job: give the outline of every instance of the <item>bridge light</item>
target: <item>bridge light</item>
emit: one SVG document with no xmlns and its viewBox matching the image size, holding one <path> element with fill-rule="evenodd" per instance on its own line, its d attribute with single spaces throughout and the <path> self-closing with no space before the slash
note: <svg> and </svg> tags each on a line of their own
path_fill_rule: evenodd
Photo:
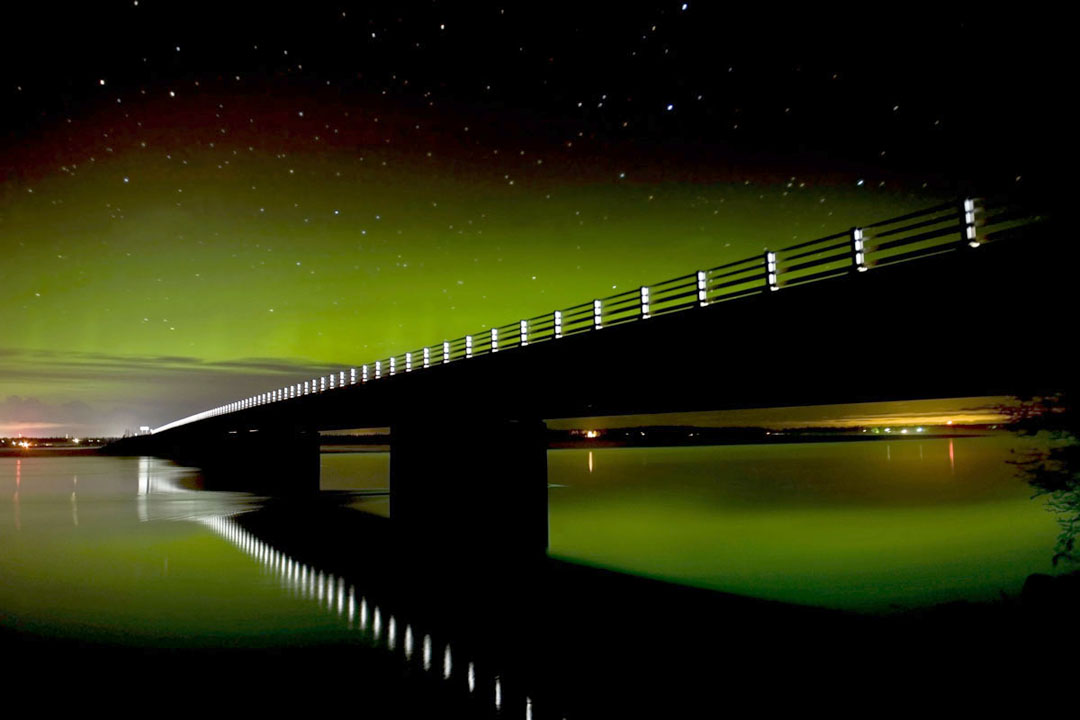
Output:
<svg viewBox="0 0 1080 720">
<path fill-rule="evenodd" d="M 554 324 L 554 335 L 556 339 L 561 338 L 563 333 L 562 332 L 562 312 L 558 310 L 554 311 L 554 316 L 553 320 Z"/>
<path fill-rule="evenodd" d="M 964 227 L 964 236 L 971 248 L 979 247 L 981 243 L 977 235 L 975 213 L 976 215 L 976 204 L 974 199 L 969 198 L 964 200 L 963 205 Z"/>
<path fill-rule="evenodd" d="M 857 272 L 864 272 L 868 269 L 865 263 L 865 241 L 863 229 L 857 227 L 852 229 L 852 241 L 853 265 Z"/>
<path fill-rule="evenodd" d="M 519 344 L 523 347 L 528 345 L 528 324 L 527 320 L 521 320 L 519 326 L 519 336 L 520 334 Z"/>
<path fill-rule="evenodd" d="M 641 286 L 640 291 L 641 315 L 643 319 L 648 319 L 650 316 L 650 291 L 648 286 Z"/>
<path fill-rule="evenodd" d="M 412 353 L 408 351 L 405 355 L 406 363 L 406 372 L 412 372 Z"/>
<path fill-rule="evenodd" d="M 430 348 L 426 347 L 423 350 L 423 368 L 430 368 Z"/>
<path fill-rule="evenodd" d="M 389 360 L 389 373 L 392 377 L 396 372 L 396 358 L 392 356 Z"/>
<path fill-rule="evenodd" d="M 593 320 L 595 329 L 602 329 L 602 301 L 598 299 L 593 301 Z"/>
<path fill-rule="evenodd" d="M 767 286 L 770 291 L 774 291 L 778 290 L 778 274 L 776 258 L 776 252 L 766 251 L 765 256 L 765 260 L 767 275 Z"/>
<path fill-rule="evenodd" d="M 491 334 L 490 345 L 492 354 L 498 352 L 498 330 L 495 328 L 491 328 Z"/>
<path fill-rule="evenodd" d="M 442 345 L 442 362 L 445 364 L 450 362 L 450 344 L 448 341 L 444 341 Z"/>
<path fill-rule="evenodd" d="M 381 379 L 381 361 L 375 361 L 375 379 Z"/>
<path fill-rule="evenodd" d="M 697 293 L 699 306 L 704 307 L 708 304 L 707 293 L 707 277 L 705 271 L 698 271 L 696 274 L 697 286 Z"/>
<path fill-rule="evenodd" d="M 473 339 L 471 335 L 465 337 L 466 342 L 465 349 L 466 354 L 466 358 L 471 358 L 473 349 Z"/>
</svg>

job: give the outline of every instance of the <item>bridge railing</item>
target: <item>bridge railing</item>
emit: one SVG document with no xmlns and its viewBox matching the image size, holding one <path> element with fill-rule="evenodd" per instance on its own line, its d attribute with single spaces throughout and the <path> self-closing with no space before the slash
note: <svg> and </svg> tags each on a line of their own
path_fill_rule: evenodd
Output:
<svg viewBox="0 0 1080 720">
<path fill-rule="evenodd" d="M 312 379 L 301 381 L 189 416 L 154 429 L 155 433 L 204 419 L 272 403 L 283 402 L 429 368 L 620 325 L 755 295 L 763 294 L 953 252 L 1011 238 L 1040 217 L 1009 203 L 964 198 L 813 239 L 644 286 L 491 328 Z"/>
</svg>

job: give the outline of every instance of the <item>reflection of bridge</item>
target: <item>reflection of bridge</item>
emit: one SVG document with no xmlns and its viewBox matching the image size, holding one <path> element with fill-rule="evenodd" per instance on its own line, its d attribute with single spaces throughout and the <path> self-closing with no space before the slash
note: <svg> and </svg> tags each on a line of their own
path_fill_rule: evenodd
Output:
<svg viewBox="0 0 1080 720">
<path fill-rule="evenodd" d="M 1030 341 L 1056 331 L 1053 308 L 1066 306 L 1069 290 L 1053 279 L 1054 238 L 1036 218 L 1006 206 L 966 199 L 897 217 L 494 328 L 246 397 L 154 429 L 153 435 L 132 439 L 123 451 L 158 453 L 197 465 L 251 487 L 310 487 L 318 478 L 317 430 L 391 426 L 391 504 L 393 516 L 407 525 L 436 529 L 435 537 L 503 538 L 508 546 L 546 547 L 545 418 L 1012 393 L 1057 388 L 1066 370 L 1060 357 L 1029 351 Z"/>
</svg>

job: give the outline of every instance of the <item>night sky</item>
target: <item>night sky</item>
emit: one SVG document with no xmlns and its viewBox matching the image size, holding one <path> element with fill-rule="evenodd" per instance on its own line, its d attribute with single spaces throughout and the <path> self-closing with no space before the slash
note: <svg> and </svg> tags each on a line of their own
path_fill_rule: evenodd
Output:
<svg viewBox="0 0 1080 720">
<path fill-rule="evenodd" d="M 977 15 L 934 7 L 892 6 L 887 17 L 863 5 L 856 14 L 735 10 L 722 3 L 304 3 L 287 6 L 130 1 L 121 3 L 40 4 L 6 11 L 0 86 L 0 434 L 111 434 L 171 419 L 329 370 L 346 367 L 850 227 L 970 193 L 1040 194 L 1053 185 L 1064 114 L 1064 45 L 1051 31 L 1052 19 Z"/>
</svg>

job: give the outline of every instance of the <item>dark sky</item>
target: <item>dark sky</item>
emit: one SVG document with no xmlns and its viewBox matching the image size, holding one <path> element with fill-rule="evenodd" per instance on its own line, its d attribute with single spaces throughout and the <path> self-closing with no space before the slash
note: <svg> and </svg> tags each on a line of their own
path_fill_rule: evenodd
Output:
<svg viewBox="0 0 1080 720">
<path fill-rule="evenodd" d="M 735 10 L 725 3 L 554 3 L 207 4 L 141 1 L 120 3 L 27 4 L 6 12 L 0 71 L 0 328 L 0 434 L 95 433 L 152 425 L 288 382 L 611 293 L 970 193 L 1022 195 L 1045 193 L 1061 174 L 1065 95 L 1070 90 L 1060 18 L 936 8 L 862 5 L 848 12 L 768 7 Z"/>
</svg>

